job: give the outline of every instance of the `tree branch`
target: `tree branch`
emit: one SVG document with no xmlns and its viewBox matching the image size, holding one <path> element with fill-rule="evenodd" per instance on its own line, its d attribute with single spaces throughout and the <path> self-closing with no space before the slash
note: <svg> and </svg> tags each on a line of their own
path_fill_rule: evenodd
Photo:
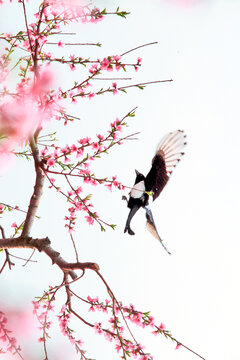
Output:
<svg viewBox="0 0 240 360">
<path fill-rule="evenodd" d="M 33 137 L 30 140 L 30 146 L 31 148 L 35 166 L 36 176 L 35 184 L 33 194 L 31 198 L 25 222 L 23 228 L 22 233 L 22 237 L 28 237 L 30 233 L 32 225 L 33 225 L 34 218 L 36 215 L 42 192 L 44 181 L 44 175 L 41 168 L 41 164 L 40 160 L 39 151 L 37 146 Z"/>
<path fill-rule="evenodd" d="M 50 245 L 51 243 L 48 237 L 39 239 L 37 238 L 25 237 L 21 236 L 16 238 L 10 238 L 0 239 L 0 248 L 4 249 L 17 248 L 27 248 L 36 249 L 40 252 L 44 252 L 52 261 L 52 263 L 57 265 L 62 271 L 69 274 L 73 280 L 78 277 L 74 270 L 80 270 L 84 271 L 88 269 L 95 271 L 99 271 L 99 265 L 95 263 L 89 262 L 80 263 L 82 262 L 69 263 L 60 256 L 60 253 L 53 249 Z"/>
</svg>

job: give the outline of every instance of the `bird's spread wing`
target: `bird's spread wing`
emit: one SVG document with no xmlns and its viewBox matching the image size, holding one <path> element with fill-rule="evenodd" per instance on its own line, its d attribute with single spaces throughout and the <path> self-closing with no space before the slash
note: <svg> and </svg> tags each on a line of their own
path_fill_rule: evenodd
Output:
<svg viewBox="0 0 240 360">
<path fill-rule="evenodd" d="M 146 191 L 153 192 L 153 200 L 155 200 L 159 195 L 168 181 L 171 174 L 174 168 L 180 160 L 181 156 L 185 153 L 182 150 L 186 144 L 186 136 L 182 130 L 178 130 L 165 135 L 162 139 L 159 144 L 155 155 L 152 161 L 152 166 L 147 176 L 145 181 L 146 187 Z"/>
<path fill-rule="evenodd" d="M 160 237 L 157 230 L 154 222 L 152 213 L 149 206 L 147 206 L 149 205 L 145 206 L 147 222 L 147 228 L 150 233 L 158 240 L 166 251 L 171 255 L 171 254 L 168 250 L 164 244 L 162 239 Z"/>
</svg>

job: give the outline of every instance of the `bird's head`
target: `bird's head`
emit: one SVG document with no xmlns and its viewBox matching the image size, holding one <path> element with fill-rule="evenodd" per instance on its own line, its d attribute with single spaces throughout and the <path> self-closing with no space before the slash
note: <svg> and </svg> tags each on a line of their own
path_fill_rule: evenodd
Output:
<svg viewBox="0 0 240 360">
<path fill-rule="evenodd" d="M 135 183 L 137 183 L 145 179 L 145 176 L 137 170 L 135 170 L 136 174 L 136 178 Z"/>
</svg>

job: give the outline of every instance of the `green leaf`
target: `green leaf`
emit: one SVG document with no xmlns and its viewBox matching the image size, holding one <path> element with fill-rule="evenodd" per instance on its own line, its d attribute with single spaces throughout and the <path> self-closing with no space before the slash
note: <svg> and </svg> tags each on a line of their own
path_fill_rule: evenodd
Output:
<svg viewBox="0 0 240 360">
<path fill-rule="evenodd" d="M 144 192 L 150 196 L 153 196 L 153 192 L 146 192 L 148 191 Z"/>
</svg>

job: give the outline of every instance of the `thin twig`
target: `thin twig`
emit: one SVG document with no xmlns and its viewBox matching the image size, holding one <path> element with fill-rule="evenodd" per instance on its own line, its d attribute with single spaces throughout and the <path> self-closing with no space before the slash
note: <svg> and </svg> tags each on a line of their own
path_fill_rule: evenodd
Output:
<svg viewBox="0 0 240 360">
<path fill-rule="evenodd" d="M 76 262 L 79 262 L 78 255 L 78 254 L 75 243 L 73 237 L 73 236 L 70 232 L 70 238 L 71 238 L 75 253 L 76 257 Z"/>
<path fill-rule="evenodd" d="M 33 53 L 33 50 L 31 41 L 29 33 L 28 24 L 26 11 L 25 2 L 26 1 L 22 0 L 24 15 L 26 28 L 29 42 L 30 48 L 31 49 L 31 53 Z"/>
<path fill-rule="evenodd" d="M 32 253 L 29 258 L 29 259 L 26 260 L 25 264 L 21 265 L 24 267 L 31 261 L 31 259 L 35 252 L 35 248 L 32 252 Z"/>
<path fill-rule="evenodd" d="M 0 202 L 0 204 L 1 204 L 7 207 L 7 208 L 11 208 L 12 210 L 16 210 L 24 213 L 28 213 L 25 211 L 10 205 Z"/>
<path fill-rule="evenodd" d="M 100 78 L 93 78 L 93 80 L 132 80 L 132 78 L 126 78 L 122 77 L 121 79 L 121 77 L 119 78 L 115 77 L 117 78 L 102 78 L 98 77 Z"/>
<path fill-rule="evenodd" d="M 10 271 L 11 269 L 11 267 L 15 265 L 12 261 L 11 263 L 10 257 L 10 253 L 9 255 L 8 249 L 5 249 L 5 252 L 6 258 L 2 267 L 0 270 L 0 275 L 4 269 L 6 265 L 7 264 L 8 264 Z M 0 229 L 2 236 L 3 239 L 5 239 L 5 233 L 3 228 L 0 224 Z"/>
<path fill-rule="evenodd" d="M 125 52 L 120 55 L 121 56 L 123 56 L 127 54 L 140 48 L 145 47 L 151 45 L 157 44 L 159 42 L 155 41 L 157 42 L 153 42 L 141 45 Z"/>
<path fill-rule="evenodd" d="M 27 259 L 14 255 L 10 253 L 9 254 L 10 256 L 15 258 L 18 259 L 25 261 L 27 261 L 36 263 L 39 261 L 35 260 Z"/>
<path fill-rule="evenodd" d="M 99 43 L 64 43 L 64 45 L 72 45 L 70 46 L 77 45 L 77 46 L 80 45 L 95 46 L 100 46 Z M 50 45 L 58 45 L 58 42 L 47 42 L 45 45 L 47 44 Z"/>
</svg>

